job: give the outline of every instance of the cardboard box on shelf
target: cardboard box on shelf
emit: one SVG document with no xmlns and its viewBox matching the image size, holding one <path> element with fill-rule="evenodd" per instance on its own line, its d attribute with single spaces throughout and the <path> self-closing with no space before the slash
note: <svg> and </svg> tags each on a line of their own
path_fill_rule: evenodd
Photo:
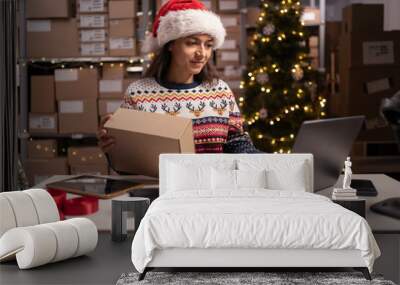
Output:
<svg viewBox="0 0 400 285">
<path fill-rule="evenodd" d="M 44 140 L 40 139 L 42 140 L 28 140 L 27 144 L 28 150 L 28 158 L 38 158 L 42 159 L 51 158 L 57 157 L 57 140 L 53 139 L 48 139 Z"/>
<path fill-rule="evenodd" d="M 55 74 L 56 100 L 82 99 L 90 99 L 88 98 L 96 99 L 98 96 L 98 69 L 84 68 L 82 69 L 56 69 Z"/>
<path fill-rule="evenodd" d="M 103 116 L 107 114 L 113 113 L 120 107 L 123 102 L 123 100 L 121 99 L 100 99 L 98 100 L 99 112 L 99 116 Z"/>
<path fill-rule="evenodd" d="M 54 134 L 58 132 L 57 123 L 58 122 L 57 113 L 50 113 L 46 114 L 42 113 L 30 113 L 29 116 L 29 131 L 31 134 L 40 133 L 49 133 Z"/>
<path fill-rule="evenodd" d="M 25 168 L 28 179 L 30 185 L 33 186 L 54 175 L 69 175 L 69 170 L 68 165 L 66 157 L 55 157 L 57 158 L 43 159 L 27 159 L 25 164 Z"/>
<path fill-rule="evenodd" d="M 242 80 L 241 78 L 224 78 L 224 80 L 232 91 L 240 90 L 240 84 Z"/>
<path fill-rule="evenodd" d="M 232 30 L 238 32 L 240 32 L 240 14 L 221 14 L 220 17 L 221 21 L 227 32 L 228 33 Z"/>
<path fill-rule="evenodd" d="M 239 50 L 228 50 L 230 51 L 224 50 L 217 50 L 216 53 L 216 64 L 217 68 L 223 68 L 231 65 L 236 66 L 240 65 L 240 54 Z"/>
<path fill-rule="evenodd" d="M 240 8 L 240 1 L 238 0 L 218 0 L 217 3 L 218 7 L 218 11 L 219 13 L 234 12 L 239 12 Z"/>
<path fill-rule="evenodd" d="M 340 44 L 341 48 L 339 50 L 340 64 L 344 67 L 355 67 L 387 65 L 395 65 L 400 66 L 400 31 L 376 32 L 363 32 L 343 34 L 340 39 Z"/>
<path fill-rule="evenodd" d="M 33 113 L 55 113 L 56 111 L 55 89 L 54 82 L 54 75 L 42 75 L 36 76 L 36 75 L 31 77 L 31 98 L 30 102 L 31 107 L 30 111 Z"/>
<path fill-rule="evenodd" d="M 237 66 L 227 66 L 221 71 L 222 73 L 222 78 L 225 79 L 233 79 L 231 78 L 237 79 L 241 79 L 243 74 L 243 67 Z"/>
<path fill-rule="evenodd" d="M 305 26 L 312 26 L 319 25 L 321 21 L 320 16 L 320 12 L 319 8 L 309 7 L 305 7 L 303 11 L 303 13 L 301 17 L 301 21 L 303 22 Z"/>
<path fill-rule="evenodd" d="M 385 126 L 387 127 L 379 127 L 373 128 L 367 129 L 369 128 L 363 129 L 361 130 L 359 136 L 357 137 L 357 141 L 378 141 L 376 142 L 383 141 L 395 141 L 396 139 L 394 135 L 393 129 L 389 126 Z"/>
<path fill-rule="evenodd" d="M 132 173 L 146 175 L 154 177 L 158 176 L 158 158 L 160 153 L 194 153 L 194 147 L 192 125 L 191 119 L 173 116 L 152 113 L 120 108 L 114 114 L 111 120 L 106 122 L 105 127 L 111 136 L 115 137 L 116 141 L 116 146 L 109 152 L 112 166 L 117 170 Z"/>
<path fill-rule="evenodd" d="M 73 16 L 73 1 L 69 0 L 26 0 L 26 19 L 40 19 L 61 18 L 68 18 Z"/>
<path fill-rule="evenodd" d="M 80 14 L 78 20 L 78 24 L 79 28 L 83 29 L 87 29 L 87 28 L 91 29 L 96 28 L 108 28 L 108 15 L 106 14 Z"/>
<path fill-rule="evenodd" d="M 104 42 L 96 42 L 94 43 L 81 43 L 80 46 L 80 50 L 81 56 L 107 56 L 108 54 L 107 44 Z"/>
<path fill-rule="evenodd" d="M 319 54 L 319 48 L 315 47 L 311 47 L 309 50 L 309 56 L 312 58 L 318 58 Z"/>
<path fill-rule="evenodd" d="M 223 46 L 222 45 L 221 49 L 238 49 L 240 46 L 241 40 L 241 36 L 240 31 L 231 31 L 227 33 Z"/>
<path fill-rule="evenodd" d="M 332 63 L 331 62 L 334 58 L 335 72 L 338 72 L 339 60 L 338 61 L 339 40 L 341 36 L 341 22 L 337 21 L 327 21 L 325 24 L 325 62 L 326 70 L 330 72 Z M 333 59 L 331 56 L 332 52 L 334 55 Z"/>
<path fill-rule="evenodd" d="M 375 67 L 373 68 L 357 68 L 345 69 L 341 68 L 340 73 L 340 93 L 337 99 L 340 103 L 339 110 L 341 116 L 354 115 L 365 115 L 367 119 L 374 118 L 379 116 L 379 109 L 382 99 L 384 98 L 393 96 L 400 88 L 400 67 Z"/>
<path fill-rule="evenodd" d="M 80 164 L 70 166 L 70 170 L 72 175 L 84 175 L 82 174 L 91 175 L 108 175 L 109 173 L 108 163 L 100 163 L 98 164 L 92 164 L 78 165 Z"/>
<path fill-rule="evenodd" d="M 59 119 L 59 132 L 63 134 L 96 134 L 98 126 L 98 122 L 97 99 L 87 99 L 85 100 L 62 100 L 58 101 Z"/>
<path fill-rule="evenodd" d="M 384 4 L 353 4 L 343 8 L 342 13 L 342 32 L 344 33 L 364 31 L 374 31 L 378 32 L 383 31 L 384 15 Z"/>
<path fill-rule="evenodd" d="M 218 9 L 217 0 L 204 0 L 202 1 L 204 5 L 205 5 L 207 9 L 212 11 L 217 12 Z"/>
<path fill-rule="evenodd" d="M 318 47 L 319 43 L 318 45 L 319 40 L 318 36 L 310 36 L 309 39 L 309 47 L 312 48 L 318 48 Z"/>
<path fill-rule="evenodd" d="M 107 0 L 77 0 L 77 12 L 80 13 L 106 13 L 108 10 Z"/>
<path fill-rule="evenodd" d="M 122 63 L 117 64 L 113 63 L 106 63 L 108 64 L 103 64 L 102 71 L 102 79 L 108 79 L 106 80 L 115 79 L 123 79 L 125 75 L 126 71 L 126 66 Z"/>
<path fill-rule="evenodd" d="M 132 76 L 130 76 L 124 79 L 123 82 L 123 86 L 124 94 L 127 93 L 128 89 L 130 85 L 131 84 L 141 78 L 141 75 L 137 75 L 137 72 L 136 75 Z"/>
<path fill-rule="evenodd" d="M 135 27 L 135 23 L 133 19 L 117 19 L 111 20 L 110 18 L 109 25 L 109 34 L 111 38 L 113 38 L 136 37 L 135 33 L 136 31 Z"/>
<path fill-rule="evenodd" d="M 251 27 L 256 27 L 257 25 L 260 14 L 260 8 L 256 7 L 249 7 L 245 10 L 247 10 L 246 16 L 246 26 Z"/>
<path fill-rule="evenodd" d="M 101 42 L 108 42 L 108 33 L 106 29 L 90 29 L 86 30 L 81 30 L 79 31 L 80 37 L 80 42 L 82 43 Z"/>
<path fill-rule="evenodd" d="M 110 56 L 135 56 L 137 55 L 136 48 L 136 43 L 135 38 L 110 38 L 109 43 L 109 52 Z"/>
<path fill-rule="evenodd" d="M 68 161 L 69 165 L 75 165 L 106 164 L 107 166 L 107 160 L 104 154 L 100 148 L 96 146 L 84 146 L 80 147 L 69 147 L 68 150 Z"/>
<path fill-rule="evenodd" d="M 112 19 L 124 19 L 135 18 L 136 14 L 135 0 L 121 0 L 119 1 L 110 1 L 109 4 L 109 18 Z"/>
<path fill-rule="evenodd" d="M 77 27 L 77 23 L 75 18 L 64 20 L 27 20 L 27 56 L 30 58 L 38 58 L 77 57 L 79 56 L 79 37 Z"/>
</svg>

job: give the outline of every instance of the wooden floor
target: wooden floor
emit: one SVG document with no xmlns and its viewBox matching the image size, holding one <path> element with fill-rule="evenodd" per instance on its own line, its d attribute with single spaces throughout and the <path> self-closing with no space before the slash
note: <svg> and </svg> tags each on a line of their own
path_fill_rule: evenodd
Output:
<svg viewBox="0 0 400 285">
<path fill-rule="evenodd" d="M 0 285 L 36 284 L 115 284 L 122 273 L 130 272 L 134 271 L 130 256 L 132 238 L 122 242 L 112 242 L 110 233 L 102 232 L 99 236 L 98 244 L 95 250 L 86 256 L 83 256 L 26 270 L 19 270 L 16 261 L 4 263 L 0 264 Z"/>
</svg>

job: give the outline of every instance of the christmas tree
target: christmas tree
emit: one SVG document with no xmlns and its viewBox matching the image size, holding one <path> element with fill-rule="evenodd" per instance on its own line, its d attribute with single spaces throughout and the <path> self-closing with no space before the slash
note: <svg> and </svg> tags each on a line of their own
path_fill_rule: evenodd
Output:
<svg viewBox="0 0 400 285">
<path fill-rule="evenodd" d="M 261 9 L 255 33 L 252 35 L 249 50 L 249 58 L 247 68 L 240 86 L 246 91 L 239 99 L 239 104 L 242 110 L 246 125 L 256 147 L 261 150 L 268 152 L 290 153 L 295 136 L 301 124 L 305 120 L 315 119 L 325 116 L 326 99 L 319 95 L 316 82 L 318 72 L 311 67 L 307 45 L 308 35 L 301 22 L 302 8 L 299 1 L 287 0 L 263 0 L 261 4 Z"/>
</svg>

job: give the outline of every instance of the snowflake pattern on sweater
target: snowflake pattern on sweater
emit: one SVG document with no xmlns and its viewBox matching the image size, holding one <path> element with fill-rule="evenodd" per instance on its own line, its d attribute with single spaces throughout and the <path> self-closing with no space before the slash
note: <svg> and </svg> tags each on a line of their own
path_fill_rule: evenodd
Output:
<svg viewBox="0 0 400 285">
<path fill-rule="evenodd" d="M 225 145 L 231 139 L 238 141 L 239 137 L 247 136 L 243 130 L 243 121 L 232 91 L 223 80 L 215 80 L 212 84 L 208 83 L 202 83 L 192 88 L 183 89 L 169 88 L 162 86 L 153 78 L 144 78 L 134 82 L 129 86 L 125 95 L 122 107 L 137 110 L 183 117 L 192 119 L 195 148 L 196 153 L 223 153 Z M 242 148 L 239 152 L 257 152 L 249 138 L 242 144 Z M 237 152 L 234 148 L 231 152 Z"/>
</svg>

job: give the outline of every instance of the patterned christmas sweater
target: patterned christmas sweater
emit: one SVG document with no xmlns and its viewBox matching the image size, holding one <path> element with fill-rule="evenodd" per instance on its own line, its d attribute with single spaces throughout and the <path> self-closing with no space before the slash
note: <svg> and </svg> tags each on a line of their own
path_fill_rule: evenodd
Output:
<svg viewBox="0 0 400 285">
<path fill-rule="evenodd" d="M 259 152 L 252 143 L 250 138 L 243 130 L 243 121 L 238 107 L 235 101 L 234 95 L 226 83 L 222 80 L 216 80 L 212 83 L 199 83 L 195 82 L 188 84 L 159 83 L 153 78 L 143 78 L 132 83 L 127 89 L 122 107 L 132 109 L 143 111 L 183 117 L 192 119 L 195 148 L 196 153 L 220 153 L 224 152 L 237 153 L 248 153 Z"/>
</svg>

